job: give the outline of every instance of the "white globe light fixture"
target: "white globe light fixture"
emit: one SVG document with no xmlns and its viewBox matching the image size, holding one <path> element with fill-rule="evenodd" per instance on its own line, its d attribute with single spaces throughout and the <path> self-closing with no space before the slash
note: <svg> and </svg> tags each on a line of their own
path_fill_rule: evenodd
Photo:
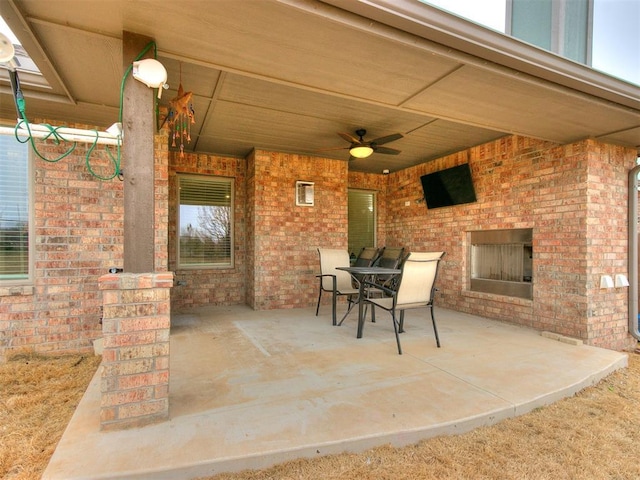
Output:
<svg viewBox="0 0 640 480">
<path fill-rule="evenodd" d="M 158 88 L 158 98 L 161 98 L 162 91 L 166 84 L 167 80 L 167 72 L 165 68 L 158 60 L 152 59 L 146 59 L 133 62 L 132 74 L 134 78 L 151 88 Z"/>
<path fill-rule="evenodd" d="M 11 70 L 15 70 L 16 66 L 15 62 L 13 61 L 15 54 L 15 49 L 10 39 L 4 34 L 0 33 L 0 63 L 8 64 L 8 66 Z"/>
</svg>

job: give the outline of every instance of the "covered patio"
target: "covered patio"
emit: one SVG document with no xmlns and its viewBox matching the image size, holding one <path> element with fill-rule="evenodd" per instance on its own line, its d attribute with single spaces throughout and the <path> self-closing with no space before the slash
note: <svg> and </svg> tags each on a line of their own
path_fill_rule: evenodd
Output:
<svg viewBox="0 0 640 480">
<path fill-rule="evenodd" d="M 166 479 L 193 478 L 229 471 L 260 468 L 295 458 L 362 450 L 385 444 L 400 446 L 438 435 L 457 434 L 527 412 L 577 392 L 628 363 L 624 353 L 588 346 L 572 339 L 449 310 L 435 309 L 443 348 L 437 349 L 426 310 L 408 311 L 403 343 L 404 355 L 397 354 L 391 320 L 380 311 L 377 323 L 366 322 L 363 339 L 356 339 L 356 314 L 351 314 L 340 328 L 331 326 L 331 309 L 325 305 L 317 318 L 314 308 L 257 311 L 245 306 L 210 307 L 172 316 L 170 342 L 171 353 L 170 420 L 142 428 L 108 432 L 100 431 L 100 370 L 95 376 L 55 452 L 42 479 Z"/>
</svg>

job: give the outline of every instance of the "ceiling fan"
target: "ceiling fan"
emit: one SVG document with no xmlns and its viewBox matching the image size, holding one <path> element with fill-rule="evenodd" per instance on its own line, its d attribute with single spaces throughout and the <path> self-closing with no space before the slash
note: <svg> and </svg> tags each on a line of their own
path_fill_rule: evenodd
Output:
<svg viewBox="0 0 640 480">
<path fill-rule="evenodd" d="M 392 134 L 387 136 L 377 138 L 371 141 L 365 141 L 363 137 L 367 134 L 365 129 L 359 129 L 355 131 L 357 138 L 350 134 L 346 133 L 338 133 L 339 136 L 351 144 L 349 147 L 336 148 L 339 149 L 348 149 L 350 154 L 349 161 L 356 159 L 368 157 L 375 152 L 383 154 L 398 155 L 402 151 L 392 148 L 381 146 L 404 137 L 399 133 Z"/>
</svg>

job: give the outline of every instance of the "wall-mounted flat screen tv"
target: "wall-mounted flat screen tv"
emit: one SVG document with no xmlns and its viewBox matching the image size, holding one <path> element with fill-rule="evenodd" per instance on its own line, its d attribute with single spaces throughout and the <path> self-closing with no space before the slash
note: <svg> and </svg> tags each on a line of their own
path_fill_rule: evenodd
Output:
<svg viewBox="0 0 640 480">
<path fill-rule="evenodd" d="M 457 166 L 422 176 L 421 179 L 425 200 L 428 208 L 431 209 L 475 202 L 477 201 L 469 164 L 463 164 Z"/>
</svg>

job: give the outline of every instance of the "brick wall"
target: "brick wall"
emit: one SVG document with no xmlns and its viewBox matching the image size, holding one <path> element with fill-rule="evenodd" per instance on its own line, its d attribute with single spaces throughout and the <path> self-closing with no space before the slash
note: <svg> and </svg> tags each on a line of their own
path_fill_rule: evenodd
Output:
<svg viewBox="0 0 640 480">
<path fill-rule="evenodd" d="M 168 240 L 175 237 L 175 173 L 182 172 L 235 177 L 235 268 L 223 271 L 175 271 L 176 281 L 185 280 L 188 285 L 171 289 L 173 312 L 205 305 L 248 304 L 258 310 L 312 306 L 317 299 L 318 246 L 347 247 L 347 187 L 378 191 L 378 244 L 401 244 L 412 250 L 444 250 L 448 253 L 441 271 L 439 304 L 447 307 L 581 338 L 592 344 L 621 349 L 630 343 L 626 330 L 628 289 L 599 290 L 600 274 L 626 273 L 627 172 L 635 163 L 635 151 L 588 140 L 564 147 L 516 136 L 509 137 L 386 176 L 348 172 L 346 162 L 291 154 L 256 151 L 246 159 L 186 154 L 183 159 L 167 150 L 165 132 L 156 136 L 156 254 L 158 271 L 175 270 L 175 245 Z M 121 266 L 123 252 L 122 181 L 98 181 L 87 171 L 85 156 L 88 147 L 81 147 L 57 164 L 34 159 L 35 228 L 34 281 L 32 286 L 0 288 L 0 362 L 10 350 L 28 348 L 43 352 L 92 351 L 92 340 L 100 336 L 101 300 L 96 279 L 112 266 Z M 468 233 L 469 229 L 534 228 L 534 302 L 471 292 L 466 289 Z M 471 164 L 479 201 L 474 204 L 429 211 L 423 202 L 419 176 L 467 161 Z M 295 180 L 315 181 L 315 204 L 312 208 L 295 206 Z M 93 169 L 106 172 L 109 162 L 93 153 Z M 51 154 L 62 152 L 60 147 L 47 147 Z"/>
<path fill-rule="evenodd" d="M 175 237 L 177 196 L 175 176 L 177 172 L 235 177 L 236 192 L 235 215 L 235 267 L 231 269 L 175 271 L 176 281 L 187 283 L 172 290 L 172 311 L 177 312 L 200 306 L 213 305 L 247 304 L 256 309 L 297 308 L 313 304 L 317 299 L 318 247 L 347 247 L 347 166 L 346 162 L 299 155 L 258 151 L 251 152 L 246 160 L 208 155 L 197 155 L 170 153 L 170 195 L 169 222 L 170 239 Z M 295 183 L 299 180 L 315 182 L 315 206 L 295 206 Z M 358 175 L 367 189 L 383 190 L 387 179 L 379 175 Z M 169 246 L 170 256 L 170 269 L 175 269 L 175 245 L 172 241 Z M 384 213 L 385 198 L 381 196 L 379 212 Z M 379 238 L 384 236 L 383 223 L 379 222 Z"/>
<path fill-rule="evenodd" d="M 591 344 L 614 349 L 623 349 L 637 344 L 628 336 L 628 298 L 631 293 L 634 301 L 638 301 L 634 293 L 628 288 L 600 289 L 600 275 L 608 275 L 623 274 L 628 277 L 628 171 L 635 166 L 636 157 L 635 153 L 620 147 L 605 145 L 592 141 L 587 141 L 587 178 L 586 261 L 586 268 L 588 273 L 587 290 L 588 301 L 587 310 L 587 335 Z"/>
<path fill-rule="evenodd" d="M 168 272 L 169 264 L 169 164 L 168 137 L 169 132 L 165 129 L 154 136 L 154 193 L 155 197 L 154 214 L 154 272 Z"/>
<path fill-rule="evenodd" d="M 389 175 L 387 241 L 404 245 L 410 250 L 443 250 L 447 253 L 440 272 L 438 303 L 445 307 L 583 339 L 588 343 L 619 349 L 630 346 L 630 337 L 625 333 L 627 318 L 626 289 L 599 290 L 600 274 L 627 273 L 626 258 L 627 172 L 635 163 L 634 151 L 587 140 L 573 145 L 557 146 L 536 140 L 513 136 Z M 534 270 L 534 301 L 468 291 L 468 271 L 468 232 L 473 229 L 533 228 Z M 478 203 L 428 210 L 423 200 L 419 177 L 424 174 L 467 162 L 471 165 Z"/>
<path fill-rule="evenodd" d="M 318 284 L 315 276 L 319 271 L 318 247 L 347 248 L 347 162 L 300 155 L 255 151 L 251 166 L 252 189 L 247 196 L 251 211 L 250 221 L 252 234 L 250 238 L 252 257 L 252 269 L 248 273 L 252 294 L 247 303 L 257 310 L 305 307 L 316 303 Z M 314 206 L 297 206 L 295 200 L 295 181 L 314 181 Z"/>
<path fill-rule="evenodd" d="M 171 291 L 172 310 L 177 312 L 200 306 L 213 305 L 229 305 L 246 303 L 246 255 L 247 241 L 245 211 L 246 187 L 246 160 L 212 155 L 185 153 L 182 158 L 177 152 L 171 152 L 168 177 L 169 185 L 168 231 L 169 245 L 169 267 L 175 274 L 176 283 L 180 283 Z M 177 269 L 176 260 L 176 243 L 177 227 L 176 223 L 178 199 L 176 173 L 197 174 L 235 178 L 234 242 L 235 246 L 234 255 L 235 262 L 233 268 L 213 269 Z"/>
<path fill-rule="evenodd" d="M 104 300 L 104 318 L 103 322 L 104 344 L 101 378 L 101 429 L 108 430 L 137 427 L 166 419 L 169 415 L 170 291 L 173 285 L 173 274 L 169 272 L 133 274 L 129 273 L 109 274 L 100 277 L 99 284 Z"/>
<path fill-rule="evenodd" d="M 79 144 L 70 155 L 54 163 L 50 163 L 34 156 L 32 165 L 34 173 L 33 187 L 35 227 L 33 285 L 19 288 L 0 288 L 0 360 L 12 351 L 26 349 L 45 353 L 92 352 L 92 340 L 100 336 L 100 327 L 102 299 L 97 286 L 97 279 L 111 267 L 121 264 L 123 233 L 122 183 L 118 179 L 101 181 L 88 171 L 86 155 L 90 145 Z M 107 177 L 113 173 L 113 167 L 104 155 L 104 149 L 99 145 L 89 158 L 89 165 L 96 174 Z M 48 160 L 58 157 L 69 147 L 68 143 L 55 146 L 37 141 L 38 149 Z M 79 125 L 71 125 L 76 128 L 95 128 Z"/>
<path fill-rule="evenodd" d="M 317 298 L 318 260 L 316 250 L 318 246 L 346 247 L 347 232 L 346 193 L 348 187 L 376 191 L 378 196 L 378 245 L 403 245 L 412 250 L 446 250 L 447 254 L 440 276 L 440 304 L 446 307 L 580 338 L 592 344 L 616 348 L 628 347 L 629 338 L 626 334 L 626 289 L 600 291 L 599 283 L 600 274 L 626 273 L 626 174 L 636 160 L 632 151 L 591 141 L 564 146 L 513 136 L 385 176 L 347 171 L 345 162 L 290 154 L 256 151 L 247 158 L 245 206 L 246 246 L 236 245 L 238 255 L 246 254 L 246 303 L 256 309 L 268 309 L 313 306 Z M 467 233 L 472 229 L 534 228 L 534 301 L 468 291 Z M 466 162 L 472 165 L 478 203 L 429 211 L 424 203 L 419 176 Z M 210 278 L 199 277 L 200 292 L 196 295 L 203 304 L 235 303 L 228 298 L 243 287 L 242 281 L 233 275 L 222 277 L 214 275 Z M 295 207 L 294 189 L 296 180 L 315 181 L 315 206 Z M 206 157 L 196 163 L 211 162 L 221 165 L 229 159 Z"/>
<path fill-rule="evenodd" d="M 71 154 L 55 162 L 48 162 L 34 155 L 32 161 L 33 169 L 34 223 L 35 227 L 33 285 L 18 287 L 0 287 L 0 362 L 12 351 L 25 349 L 43 353 L 92 352 L 94 339 L 101 337 L 102 297 L 98 288 L 98 278 L 106 273 L 110 267 L 122 267 L 123 251 L 123 182 L 115 178 L 109 179 L 115 171 L 114 163 L 99 144 L 87 159 L 89 144 L 78 143 Z M 168 157 L 166 131 L 154 136 L 156 201 L 155 222 L 155 258 L 157 271 L 167 271 L 168 263 L 168 178 L 167 169 Z M 49 160 L 58 158 L 71 146 L 67 142 L 58 146 L 37 141 L 38 151 Z M 92 129 L 96 127 L 83 125 L 66 125 L 70 127 Z M 39 123 L 59 124 L 55 121 L 35 120 Z M 126 165 L 122 163 L 121 168 L 126 171 Z M 112 147 L 111 154 L 117 156 Z"/>
</svg>

